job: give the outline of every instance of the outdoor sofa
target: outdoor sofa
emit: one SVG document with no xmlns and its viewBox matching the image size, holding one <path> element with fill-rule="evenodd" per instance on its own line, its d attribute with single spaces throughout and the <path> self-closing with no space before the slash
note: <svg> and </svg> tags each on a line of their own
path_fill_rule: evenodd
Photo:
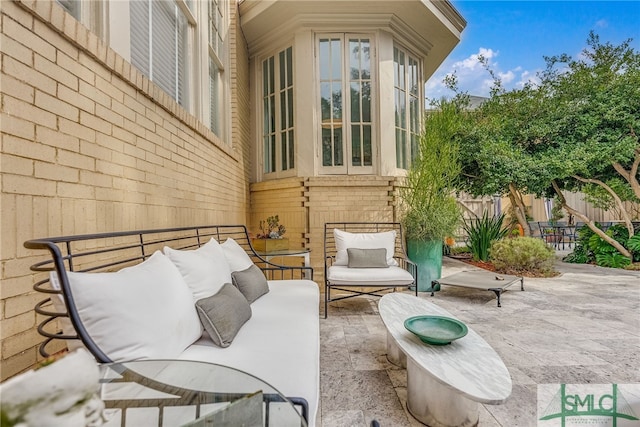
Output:
<svg viewBox="0 0 640 427">
<path fill-rule="evenodd" d="M 34 308 L 44 319 L 37 331 L 47 339 L 40 345 L 40 353 L 46 357 L 52 341 L 65 340 L 70 351 L 83 345 L 100 362 L 113 362 L 143 359 L 177 359 L 203 361 L 229 366 L 251 374 L 270 384 L 293 401 L 310 426 L 314 426 L 319 400 L 319 290 L 317 284 L 302 277 L 314 278 L 310 267 L 285 267 L 268 262 L 254 251 L 246 227 L 242 225 L 215 225 L 154 230 L 133 231 L 37 239 L 24 242 L 27 248 L 49 250 L 53 258 L 34 264 L 31 270 L 50 273 L 46 277 L 38 275 L 34 289 L 47 297 Z M 216 300 L 223 290 L 231 292 L 225 299 Z M 245 313 L 250 306 L 250 316 L 247 320 L 237 313 Z M 222 313 L 233 321 L 217 319 Z"/>
</svg>

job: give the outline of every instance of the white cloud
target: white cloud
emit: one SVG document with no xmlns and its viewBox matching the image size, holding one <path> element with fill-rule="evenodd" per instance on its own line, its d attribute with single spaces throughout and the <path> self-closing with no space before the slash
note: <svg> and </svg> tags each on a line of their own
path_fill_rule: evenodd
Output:
<svg viewBox="0 0 640 427">
<path fill-rule="evenodd" d="M 537 70 L 525 70 L 520 66 L 506 70 L 501 70 L 497 59 L 500 53 L 490 48 L 480 47 L 477 52 L 461 60 L 453 61 L 445 61 L 438 71 L 430 78 L 425 87 L 426 97 L 430 99 L 438 99 L 444 97 L 450 97 L 454 94 L 442 83 L 444 78 L 455 73 L 458 84 L 458 89 L 471 95 L 482 96 L 489 96 L 493 82 L 489 73 L 480 61 L 479 57 L 484 57 L 489 67 L 501 81 L 504 88 L 508 90 L 523 87 L 525 83 L 530 82 L 535 83 L 540 81 L 536 76 Z"/>
<path fill-rule="evenodd" d="M 609 24 L 607 20 L 605 19 L 601 19 L 596 22 L 594 26 L 596 27 L 594 28 L 602 29 L 607 28 Z"/>
</svg>

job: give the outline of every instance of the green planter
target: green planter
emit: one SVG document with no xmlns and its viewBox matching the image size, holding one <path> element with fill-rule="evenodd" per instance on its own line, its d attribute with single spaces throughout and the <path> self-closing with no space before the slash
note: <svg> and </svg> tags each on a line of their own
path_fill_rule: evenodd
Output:
<svg viewBox="0 0 640 427">
<path fill-rule="evenodd" d="M 410 260 L 417 264 L 418 276 L 418 292 L 431 292 L 431 281 L 441 278 L 443 241 L 431 241 L 407 240 L 407 246 L 408 256 Z M 439 286 L 436 286 L 436 291 L 439 290 Z"/>
</svg>

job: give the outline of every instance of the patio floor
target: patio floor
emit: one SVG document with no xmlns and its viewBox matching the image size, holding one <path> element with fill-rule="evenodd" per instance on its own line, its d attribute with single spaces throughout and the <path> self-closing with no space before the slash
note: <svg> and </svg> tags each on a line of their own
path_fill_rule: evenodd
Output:
<svg viewBox="0 0 640 427">
<path fill-rule="evenodd" d="M 608 269 L 587 265 L 566 264 L 558 261 L 557 268 L 563 274 L 553 278 L 525 278 L 523 293 L 516 284 L 502 295 L 502 308 L 496 307 L 495 295 L 491 292 L 446 286 L 432 298 L 428 292 L 420 296 L 443 307 L 475 330 L 499 353 L 511 374 L 513 385 L 512 395 L 504 405 L 481 405 L 479 425 L 485 427 L 537 426 L 537 384 L 621 384 L 640 383 L 640 272 Z M 406 410 L 406 371 L 390 364 L 386 358 L 386 331 L 377 311 L 378 297 L 359 297 L 332 303 L 328 318 L 320 321 L 321 343 L 321 400 L 319 425 L 326 427 L 368 426 L 375 418 L 384 426 L 421 426 Z M 475 268 L 445 257 L 442 276 Z M 632 404 L 636 414 L 640 415 L 640 404 Z"/>
</svg>

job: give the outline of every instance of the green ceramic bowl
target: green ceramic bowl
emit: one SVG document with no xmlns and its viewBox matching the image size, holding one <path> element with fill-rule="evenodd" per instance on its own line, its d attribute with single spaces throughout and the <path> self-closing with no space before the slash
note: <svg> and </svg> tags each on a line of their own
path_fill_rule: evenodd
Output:
<svg viewBox="0 0 640 427">
<path fill-rule="evenodd" d="M 416 316 L 406 319 L 404 323 L 405 328 L 420 338 L 423 342 L 434 345 L 443 345 L 448 344 L 455 340 L 463 337 L 468 333 L 468 329 L 466 325 L 456 319 L 440 316 L 435 316 L 424 315 L 420 316 Z"/>
</svg>

